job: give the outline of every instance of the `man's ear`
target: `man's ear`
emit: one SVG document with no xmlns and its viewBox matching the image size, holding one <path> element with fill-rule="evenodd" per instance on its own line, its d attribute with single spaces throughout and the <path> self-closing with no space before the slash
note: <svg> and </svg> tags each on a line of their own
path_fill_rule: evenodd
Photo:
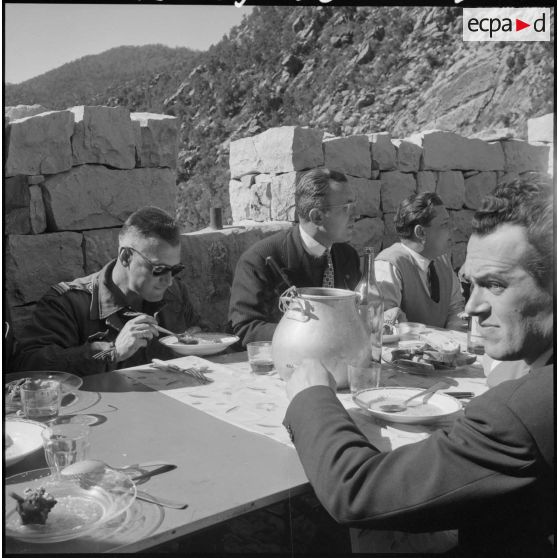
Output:
<svg viewBox="0 0 558 558">
<path fill-rule="evenodd" d="M 415 236 L 417 240 L 421 241 L 425 240 L 425 231 L 423 226 L 419 224 L 416 224 L 413 230 Z"/>
<path fill-rule="evenodd" d="M 120 262 L 123 267 L 128 267 L 132 255 L 132 251 L 128 248 L 124 247 L 120 249 L 120 250 L 118 258 Z"/>
<path fill-rule="evenodd" d="M 321 226 L 323 224 L 324 214 L 322 210 L 318 208 L 315 208 L 311 209 L 308 216 L 308 220 L 317 226 Z"/>
</svg>

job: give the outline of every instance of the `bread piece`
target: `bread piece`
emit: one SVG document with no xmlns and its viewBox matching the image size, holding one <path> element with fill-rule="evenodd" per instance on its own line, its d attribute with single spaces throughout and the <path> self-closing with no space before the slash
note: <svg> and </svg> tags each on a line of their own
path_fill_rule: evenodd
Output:
<svg viewBox="0 0 558 558">
<path fill-rule="evenodd" d="M 460 345 L 457 343 L 447 338 L 444 334 L 436 332 L 430 332 L 426 333 L 420 334 L 420 339 L 432 347 L 435 351 L 444 355 L 444 358 L 447 358 L 451 355 L 456 356 L 460 351 Z"/>
</svg>

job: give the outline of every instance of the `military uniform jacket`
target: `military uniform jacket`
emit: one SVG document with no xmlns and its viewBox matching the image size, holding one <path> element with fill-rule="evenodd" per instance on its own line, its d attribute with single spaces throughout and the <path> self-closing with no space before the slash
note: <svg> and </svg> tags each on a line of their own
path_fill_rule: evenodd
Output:
<svg viewBox="0 0 558 558">
<path fill-rule="evenodd" d="M 155 338 L 144 348 L 140 349 L 128 359 L 116 364 L 109 359 L 99 360 L 92 359 L 92 354 L 111 346 L 129 317 L 124 314 L 131 310 L 112 282 L 111 275 L 116 260 L 112 260 L 99 271 L 88 276 L 69 282 L 58 283 L 49 290 L 38 303 L 31 322 L 24 330 L 18 359 L 15 366 L 18 370 L 51 370 L 66 371 L 80 376 L 148 363 L 153 358 L 167 359 L 175 357 L 174 353 Z M 186 288 L 179 280 L 175 279 L 160 302 L 154 303 L 144 302 L 143 312 L 155 316 L 160 325 L 172 331 L 181 332 L 198 322 L 198 318 L 189 300 Z"/>
</svg>

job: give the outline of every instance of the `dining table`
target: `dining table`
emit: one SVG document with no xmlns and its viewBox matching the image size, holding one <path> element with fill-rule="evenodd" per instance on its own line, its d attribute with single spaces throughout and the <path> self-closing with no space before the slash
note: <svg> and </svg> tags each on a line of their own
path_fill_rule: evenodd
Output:
<svg viewBox="0 0 558 558">
<path fill-rule="evenodd" d="M 136 499 L 127 511 L 95 531 L 71 540 L 37 544 L 6 536 L 4 549 L 5 553 L 89 553 L 146 551 L 224 523 L 238 516 L 312 491 L 288 433 L 282 423 L 288 404 L 284 381 L 275 373 L 260 375 L 252 373 L 245 352 L 231 352 L 209 356 L 182 356 L 166 361 L 183 369 L 201 369 L 211 381 L 203 384 L 188 374 L 147 364 L 83 377 L 83 384 L 70 404 L 62 408 L 58 421 L 87 423 L 91 426 L 89 457 L 103 461 L 115 467 L 154 461 L 173 463 L 175 469 L 151 478 L 136 488 L 155 497 L 183 501 L 189 505 L 184 509 L 173 509 Z M 396 424 L 377 419 L 356 405 L 349 390 L 340 390 L 337 396 L 369 440 L 382 452 L 424 439 L 436 429 L 448 426 L 456 415 L 434 424 Z M 447 383 L 447 391 L 466 391 L 478 396 L 488 389 L 482 365 L 478 360 L 474 363 L 429 375 L 410 373 L 385 363 L 380 385 L 425 388 L 443 378 Z M 47 467 L 43 450 L 38 450 L 5 470 L 5 478 L 25 471 Z M 450 336 L 466 349 L 466 333 L 447 331 Z M 395 344 L 384 346 L 383 353 L 388 357 Z"/>
</svg>

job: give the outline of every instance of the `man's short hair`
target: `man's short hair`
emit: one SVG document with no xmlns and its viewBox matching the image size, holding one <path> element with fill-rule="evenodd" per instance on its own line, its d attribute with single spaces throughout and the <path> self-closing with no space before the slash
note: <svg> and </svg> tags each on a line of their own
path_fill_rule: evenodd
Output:
<svg viewBox="0 0 558 558">
<path fill-rule="evenodd" d="M 434 211 L 434 206 L 439 206 L 443 205 L 441 198 L 435 192 L 426 192 L 418 194 L 414 194 L 404 199 L 399 205 L 394 220 L 396 231 L 400 238 L 412 238 L 414 231 L 415 225 L 428 226 L 435 216 Z"/>
<path fill-rule="evenodd" d="M 177 221 L 166 212 L 159 208 L 153 206 L 149 206 L 140 209 L 130 215 L 126 220 L 119 233 L 119 242 L 130 234 L 136 234 L 147 238 L 154 237 L 158 238 L 173 246 L 177 246 L 180 242 L 180 238 L 181 228 Z"/>
<path fill-rule="evenodd" d="M 554 271 L 554 215 L 553 190 L 551 181 L 549 177 L 539 173 L 529 173 L 524 176 L 511 181 L 498 184 L 494 191 L 483 199 L 480 207 L 473 216 L 472 225 L 473 233 L 482 236 L 490 234 L 499 226 L 505 224 L 513 224 L 525 227 L 528 240 L 533 249 L 529 254 L 524 267 L 536 280 L 543 289 L 551 288 Z"/>
<path fill-rule="evenodd" d="M 295 192 L 295 206 L 298 217 L 308 221 L 310 211 L 315 208 L 323 208 L 325 204 L 325 199 L 329 191 L 329 186 L 331 181 L 342 183 L 347 183 L 347 177 L 342 173 L 322 167 L 308 171 L 300 177 L 296 185 Z"/>
</svg>

